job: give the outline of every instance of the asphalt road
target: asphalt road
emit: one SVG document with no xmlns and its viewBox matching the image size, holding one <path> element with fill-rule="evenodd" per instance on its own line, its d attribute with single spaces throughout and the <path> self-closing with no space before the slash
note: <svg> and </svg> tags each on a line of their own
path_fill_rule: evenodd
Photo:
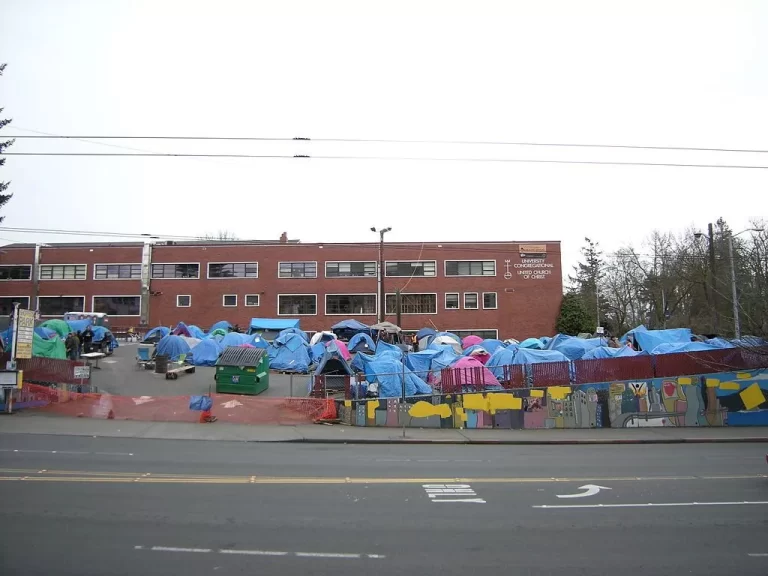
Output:
<svg viewBox="0 0 768 576">
<path fill-rule="evenodd" d="M 15 435 L 0 436 L 0 477 L 4 495 L 0 509 L 0 574 L 146 575 L 249 574 L 460 574 L 488 568 L 516 575 L 629 575 L 694 574 L 764 576 L 768 573 L 768 469 L 765 445 L 556 446 L 383 446 L 263 444 Z M 595 492 L 591 496 L 558 498 Z"/>
<path fill-rule="evenodd" d="M 156 374 L 152 371 L 138 369 L 135 361 L 137 344 L 122 342 L 112 355 L 100 361 L 98 370 L 92 370 L 92 384 L 96 385 L 100 391 L 116 395 L 131 396 L 169 396 L 207 394 L 210 390 L 215 391 L 214 374 L 214 367 L 197 367 L 194 374 L 181 374 L 177 380 L 166 380 L 163 375 Z M 292 386 L 290 375 L 270 373 L 270 387 L 261 395 L 265 397 L 274 397 L 307 396 L 309 375 L 294 375 Z"/>
</svg>

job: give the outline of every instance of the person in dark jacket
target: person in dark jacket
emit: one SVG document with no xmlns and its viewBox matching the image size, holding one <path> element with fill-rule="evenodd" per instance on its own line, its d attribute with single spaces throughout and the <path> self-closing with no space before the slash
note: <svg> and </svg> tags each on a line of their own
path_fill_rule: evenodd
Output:
<svg viewBox="0 0 768 576">
<path fill-rule="evenodd" d="M 94 334 L 90 326 L 87 326 L 85 330 L 84 330 L 82 334 L 82 338 L 83 348 L 85 353 L 90 353 Z"/>
</svg>

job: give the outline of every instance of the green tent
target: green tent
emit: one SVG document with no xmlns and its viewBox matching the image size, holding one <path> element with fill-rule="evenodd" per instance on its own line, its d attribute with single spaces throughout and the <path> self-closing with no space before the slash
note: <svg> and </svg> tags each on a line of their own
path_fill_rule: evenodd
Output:
<svg viewBox="0 0 768 576">
<path fill-rule="evenodd" d="M 71 331 L 69 324 L 63 320 L 57 319 L 52 319 L 42 323 L 41 326 L 54 330 L 63 340 L 67 336 Z"/>
<path fill-rule="evenodd" d="M 66 359 L 66 348 L 63 340 L 55 336 L 48 340 L 44 339 L 36 333 L 33 334 L 33 344 L 32 351 L 34 357 L 40 357 L 60 359 Z"/>
<path fill-rule="evenodd" d="M 229 332 L 221 328 L 217 328 L 206 335 L 208 338 L 212 338 L 219 335 L 223 337 L 227 335 L 228 333 Z"/>
</svg>

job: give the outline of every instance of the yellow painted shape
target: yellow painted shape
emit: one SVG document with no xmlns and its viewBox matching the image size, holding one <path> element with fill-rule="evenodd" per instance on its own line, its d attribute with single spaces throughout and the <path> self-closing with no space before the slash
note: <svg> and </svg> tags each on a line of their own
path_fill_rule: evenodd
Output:
<svg viewBox="0 0 768 576">
<path fill-rule="evenodd" d="M 738 382 L 723 382 L 718 386 L 722 390 L 738 390 L 742 387 L 741 386 Z"/>
<path fill-rule="evenodd" d="M 367 419 L 375 419 L 375 413 L 376 409 L 379 405 L 379 400 L 369 400 L 367 403 Z"/>
<path fill-rule="evenodd" d="M 620 394 L 624 392 L 627 386 L 623 383 L 611 383 L 609 387 L 610 393 L 613 394 Z"/>
<path fill-rule="evenodd" d="M 679 377 L 677 380 L 679 385 L 691 385 L 693 380 L 689 377 Z"/>
<path fill-rule="evenodd" d="M 455 425 L 461 426 L 465 422 L 467 421 L 467 416 L 463 408 L 459 404 L 454 404 L 455 408 L 455 415 L 456 421 Z"/>
<path fill-rule="evenodd" d="M 530 397 L 537 398 L 543 398 L 544 394 L 544 390 L 530 390 Z"/>
<path fill-rule="evenodd" d="M 489 412 L 494 415 L 497 410 L 517 410 L 522 409 L 522 398 L 517 398 L 511 394 L 488 394 Z"/>
<path fill-rule="evenodd" d="M 424 418 L 432 416 L 439 416 L 442 418 L 448 418 L 451 414 L 450 406 L 446 404 L 434 405 L 425 401 L 420 401 L 412 405 L 409 411 L 409 416 L 416 418 Z"/>
<path fill-rule="evenodd" d="M 464 410 L 475 410 L 488 411 L 489 407 L 488 399 L 481 394 L 463 394 L 463 406 Z"/>
<path fill-rule="evenodd" d="M 720 382 L 718 379 L 714 378 L 707 378 L 706 381 L 706 387 L 709 388 L 716 388 L 719 386 Z"/>
<path fill-rule="evenodd" d="M 352 404 L 351 400 L 345 400 L 344 402 L 344 406 L 348 408 L 349 408 L 353 405 Z"/>
<path fill-rule="evenodd" d="M 554 386 L 546 389 L 550 398 L 554 400 L 558 400 L 565 399 L 567 395 L 571 392 L 571 388 L 568 386 Z"/>
<path fill-rule="evenodd" d="M 765 396 L 759 385 L 756 382 L 751 385 L 742 391 L 739 394 L 747 410 L 751 410 L 758 407 L 760 405 L 766 400 Z"/>
<path fill-rule="evenodd" d="M 737 379 L 751 379 L 752 377 L 753 376 L 749 373 L 745 372 L 739 372 L 741 373 L 737 373 Z"/>
</svg>

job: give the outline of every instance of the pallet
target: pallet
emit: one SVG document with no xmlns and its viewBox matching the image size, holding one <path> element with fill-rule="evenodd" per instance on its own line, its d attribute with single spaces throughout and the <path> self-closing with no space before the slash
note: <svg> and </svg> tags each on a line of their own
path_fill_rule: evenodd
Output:
<svg viewBox="0 0 768 576">
<path fill-rule="evenodd" d="M 195 366 L 190 365 L 187 365 L 167 370 L 165 374 L 165 380 L 174 380 L 178 379 L 179 374 L 184 373 L 195 373 Z"/>
</svg>

